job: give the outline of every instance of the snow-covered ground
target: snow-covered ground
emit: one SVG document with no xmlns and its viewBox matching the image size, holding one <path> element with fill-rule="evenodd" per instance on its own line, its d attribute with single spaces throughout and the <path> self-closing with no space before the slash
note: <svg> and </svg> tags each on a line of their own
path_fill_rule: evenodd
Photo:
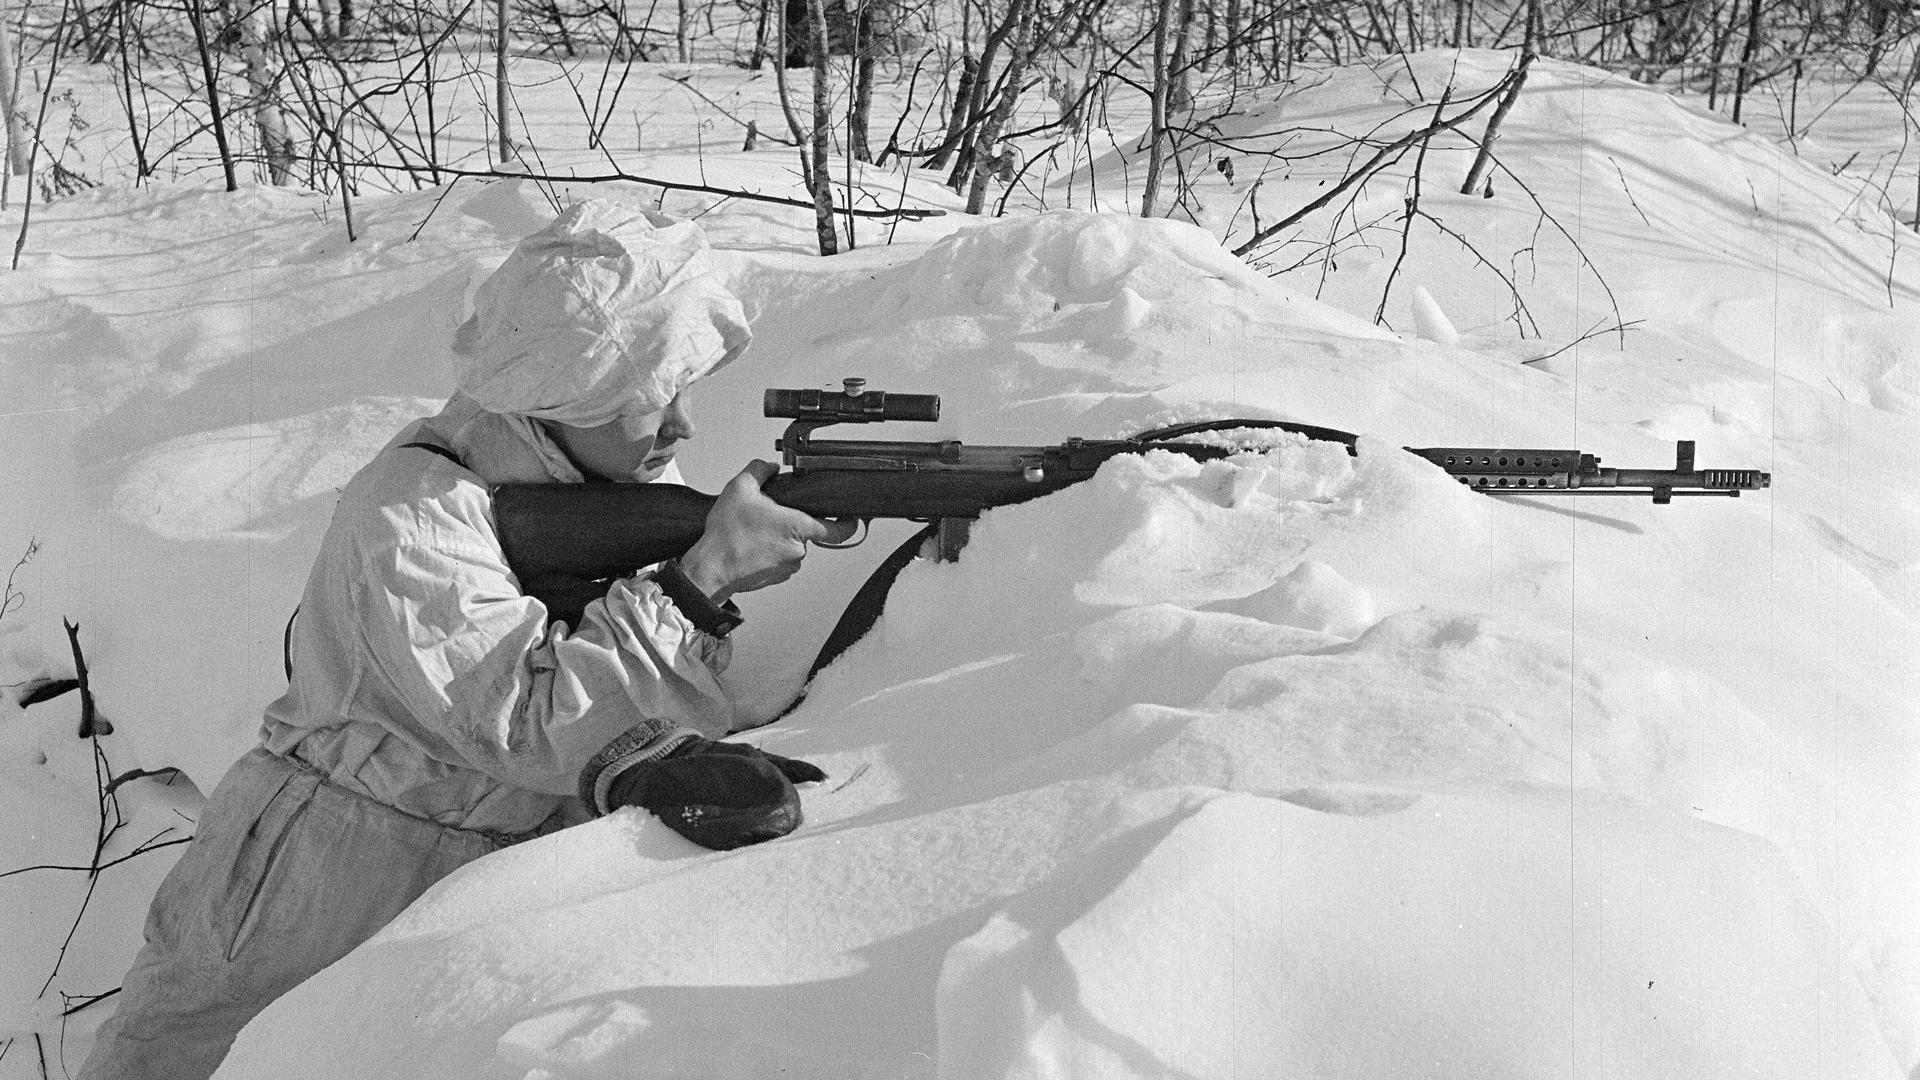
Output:
<svg viewBox="0 0 1920 1080">
<path fill-rule="evenodd" d="M 1906 1076 L 1920 1060 L 1920 626 L 1920 276 L 1911 242 L 1826 165 L 1621 78 L 1542 61 L 1508 122 L 1493 199 L 1457 196 L 1465 142 L 1434 141 L 1421 206 L 1476 249 L 1419 220 L 1378 327 L 1372 318 L 1399 252 L 1403 183 L 1377 180 L 1351 214 L 1382 223 L 1274 280 L 1226 254 L 1250 235 L 1254 183 L 1265 220 L 1312 197 L 1331 163 L 1262 170 L 1278 128 L 1364 130 L 1497 79 L 1509 56 L 1443 53 L 1331 73 L 1316 86 L 1240 109 L 1232 178 L 1203 157 L 1194 224 L 1062 211 L 870 226 L 853 254 L 815 258 L 805 211 L 673 195 L 722 248 L 757 335 L 749 354 L 702 386 L 688 480 L 711 491 L 780 431 L 757 413 L 760 390 L 865 377 L 873 388 L 941 394 L 943 422 L 890 435 L 1037 444 L 1219 415 L 1290 419 L 1361 432 L 1360 455 L 1309 442 L 1205 465 L 1160 456 L 1116 460 L 1091 483 L 983 518 L 959 564 L 910 567 L 875 633 L 820 677 L 802 708 L 747 738 L 825 767 L 798 834 L 734 854 L 702 852 L 633 810 L 496 855 L 455 874 L 368 945 L 276 1004 L 242 1035 L 222 1077 L 425 1077 Z M 446 189 L 362 199 L 355 243 L 321 196 L 254 187 L 229 196 L 190 183 L 100 190 L 37 209 L 22 272 L 0 277 L 0 563 L 40 541 L 14 582 L 26 601 L 0 616 L 0 684 L 73 673 L 62 616 L 79 624 L 114 771 L 177 766 L 202 791 L 251 743 L 260 708 L 280 691 L 280 636 L 339 485 L 405 420 L 436 408 L 454 369 L 446 341 L 477 278 L 578 188 L 467 180 Z M 61 1020 L 62 997 L 111 990 L 136 945 L 142 908 L 177 848 L 108 868 L 63 959 L 85 875 L 47 870 L 1 879 L 0 1077 L 38 1075 L 31 1033 L 74 1068 L 111 999 Z M 1697 439 L 1702 466 L 1769 469 L 1774 487 L 1738 499 L 1501 501 L 1469 493 L 1400 445 L 1576 446 L 1617 466 L 1669 467 L 1675 439 Z M 72 695 L 0 715 L 0 866 L 86 862 L 96 839 L 95 766 Z M 778 711 L 852 588 L 905 531 L 893 525 L 854 553 L 817 552 L 794 583 L 746 598 L 733 679 L 765 715 Z M 633 153 L 647 175 L 790 192 L 792 151 L 720 152 L 695 139 Z M 186 782 L 138 779 L 119 792 L 127 819 L 104 858 L 188 833 L 199 799 Z M 1138 155 L 1108 148 L 1022 198 L 1124 211 L 1137 202 Z M 915 178 L 905 200 L 952 208 L 952 194 Z M 1258 253 L 1270 269 L 1295 263 L 1300 246 Z"/>
</svg>

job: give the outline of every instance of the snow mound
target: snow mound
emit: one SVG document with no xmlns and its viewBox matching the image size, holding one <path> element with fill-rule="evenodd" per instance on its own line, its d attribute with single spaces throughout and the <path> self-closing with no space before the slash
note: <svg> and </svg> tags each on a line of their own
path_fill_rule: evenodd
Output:
<svg viewBox="0 0 1920 1080">
<path fill-rule="evenodd" d="M 1349 311 L 1373 311 L 1392 277 L 1387 323 L 1444 342 L 1433 312 L 1443 311 L 1469 344 L 1522 358 L 1541 357 L 1597 330 L 1628 323 L 1624 348 L 1662 359 L 1733 359 L 1872 407 L 1915 416 L 1920 405 L 1920 271 L 1912 233 L 1856 178 L 1838 175 L 1791 148 L 1624 76 L 1542 57 L 1502 128 L 1491 199 L 1458 192 L 1477 147 L 1462 134 L 1443 134 L 1428 145 L 1420 207 L 1406 258 L 1399 258 L 1411 160 L 1361 187 L 1350 218 L 1379 224 L 1354 233 L 1326 224 L 1344 198 L 1263 249 L 1259 259 L 1295 288 Z M 1254 234 L 1254 197 L 1265 206 L 1305 204 L 1341 176 L 1348 154 L 1328 154 L 1334 132 L 1386 140 L 1431 122 L 1443 88 L 1452 87 L 1453 107 L 1492 86 L 1514 66 L 1510 52 L 1439 50 L 1347 68 L 1221 119 L 1211 159 L 1232 162 L 1230 174 L 1199 167 L 1186 213 L 1233 247 Z M 1618 337 L 1598 337 L 1589 349 L 1622 347 Z"/>
<path fill-rule="evenodd" d="M 938 373 L 955 416 L 1004 408 L 1009 394 L 1026 401 L 1157 388 L 1207 369 L 1243 370 L 1252 366 L 1246 345 L 1316 338 L 1388 344 L 1392 335 L 1327 305 L 1294 295 L 1230 256 L 1208 233 L 1186 223 L 1064 211 L 965 226 L 930 245 L 856 254 L 872 268 L 853 287 L 821 280 L 838 269 L 815 262 L 746 261 L 736 286 L 756 314 L 753 356 L 762 364 L 786 366 L 809 356 L 811 372 L 869 372 L 875 356 L 898 355 L 897 368 L 921 378 Z M 1078 412 L 1098 400 L 1078 400 Z"/>
<path fill-rule="evenodd" d="M 1219 1073 L 1229 1051 L 1253 1074 L 1336 1069 L 1495 1075 L 1890 1075 L 1915 1057 L 1914 625 L 1916 420 L 1854 393 L 1857 355 L 1802 369 L 1734 341 L 1708 304 L 1771 294 L 1862 321 L 1874 299 L 1823 260 L 1858 237 L 1766 245 L 1770 225 L 1648 232 L 1596 214 L 1583 241 L 1643 330 L 1528 364 L 1600 318 L 1598 294 L 1507 186 L 1497 199 L 1432 203 L 1509 259 L 1538 238 L 1538 315 L 1574 329 L 1517 344 L 1493 332 L 1506 297 L 1445 245 L 1417 242 L 1398 303 L 1423 284 L 1460 339 L 1404 341 L 1369 323 L 1385 265 L 1343 253 L 1321 301 L 1263 282 L 1192 226 L 1078 214 L 923 227 L 919 241 L 822 260 L 757 249 L 751 207 L 708 214 L 757 332 L 751 351 L 704 385 L 688 478 L 711 491 L 778 431 L 757 409 L 762 390 L 864 376 L 873 388 L 942 394 L 947 419 L 830 436 L 1045 444 L 1209 417 L 1287 418 L 1361 432 L 1357 450 L 1291 438 L 1205 465 L 1172 454 L 1120 459 L 1075 489 L 985 515 L 960 563 L 910 567 L 873 634 L 820 676 L 800 710 L 744 738 L 821 763 L 832 779 L 803 793 L 808 825 L 783 841 L 725 855 L 693 848 L 647 815 L 629 811 L 472 863 L 362 949 L 263 1013 L 225 1066 L 227 1077 L 920 1076 Z M 313 196 L 155 189 L 61 201 L 36 214 L 34 273 L 1 279 L 0 370 L 29 413 L 8 419 L 0 541 L 44 543 L 0 632 L 0 683 L 72 673 L 60 617 L 81 622 L 116 769 L 179 765 L 205 787 L 254 739 L 261 705 L 282 690 L 280 642 L 339 477 L 367 447 L 448 390 L 450 334 L 474 277 L 551 208 L 528 186 L 463 183 L 455 189 L 362 200 L 355 242 Z M 1402 445 L 1577 447 L 1620 467 L 1671 463 L 1674 439 L 1698 439 L 1702 465 L 1772 469 L 1775 488 L 1734 500 L 1497 500 L 1470 493 Z M 67 700 L 0 717 L 4 802 L 29 830 L 9 864 L 82 861 L 96 825 L 88 756 Z M 890 543 L 816 556 L 791 584 L 744 600 L 733 685 L 777 713 L 855 583 Z M 1560 129 L 1618 106 L 1712 141 L 1715 123 L 1626 97 L 1646 91 L 1543 64 L 1538 104 L 1525 97 L 1503 148 L 1563 208 L 1611 174 Z M 20 875 L 0 890 L 25 932 L 3 946 L 0 1027 L 53 1034 L 37 993 L 85 882 Z M 130 957 L 163 854 L 114 868 L 58 988 L 98 993 Z M 1317 125 L 1407 104 L 1386 70 L 1290 98 L 1288 121 Z M 1636 197 L 1652 219 L 1719 221 L 1726 174 Z M 140 780 L 142 809 L 109 858 L 193 813 L 192 799 Z M 1904 298 L 1885 318 L 1879 386 L 1899 389 Z M 1735 135 L 1718 163 L 1744 182 L 1752 141 Z M 1436 60 L 1412 58 L 1430 93 Z"/>
<path fill-rule="evenodd" d="M 940 1078 L 1012 1077 L 1463 1077 L 1704 1077 L 1874 1075 L 1886 1069 L 1862 1027 L 1860 1001 L 1846 1010 L 1846 1035 L 1823 1028 L 1824 993 L 1804 972 L 1822 948 L 1824 931 L 1773 854 L 1699 826 L 1674 830 L 1641 809 L 1591 797 L 1425 799 L 1416 810 L 1383 818 L 1328 815 L 1253 796 L 1231 794 L 1142 831 L 1143 856 L 1120 876 L 1057 880 L 997 912 L 945 955 L 937 996 Z M 1738 904 L 1724 908 L 1681 881 L 1739 894 Z M 1707 921 L 1733 930 L 1725 936 L 1693 932 Z M 1768 942 L 1762 950 L 1730 946 L 1738 938 Z M 1476 839 L 1492 833 L 1506 841 L 1497 851 Z"/>
<path fill-rule="evenodd" d="M 300 504 L 325 497 L 321 511 L 331 511 L 331 497 L 406 423 L 439 410 L 444 399 L 371 398 L 263 424 L 220 429 L 170 439 L 141 454 L 125 470 L 111 504 L 116 515 L 168 540 L 218 539 L 264 528 L 281 540 L 292 530 L 291 521 L 276 528 L 262 519 L 282 518 Z"/>
<path fill-rule="evenodd" d="M 820 676 L 805 705 L 755 741 L 820 763 L 831 779 L 804 794 L 809 824 L 791 839 L 723 855 L 699 852 L 632 811 L 476 863 L 443 882 L 375 940 L 269 1009 L 240 1039 L 222 1077 L 703 1075 L 703 1067 L 798 1076 L 1266 1076 L 1316 1066 L 1355 1077 L 1420 1067 L 1435 1075 L 1749 1075 L 1764 1065 L 1843 1061 L 1864 1076 L 1893 1070 L 1861 991 L 1811 975 L 1830 935 L 1773 848 L 1703 820 L 1764 825 L 1766 726 L 1710 679 L 1625 653 L 1571 656 L 1559 634 L 1487 615 L 1425 607 L 1376 613 L 1366 567 L 1340 553 L 1352 537 L 1400 529 L 1412 506 L 1448 504 L 1459 519 L 1495 505 L 1390 446 L 1299 442 L 1207 464 L 1165 453 L 1112 460 L 1087 484 L 984 516 L 959 564 L 910 566 L 875 632 Z M 1812 1001 L 1840 1009 L 1838 1025 L 1817 1019 Z"/>
</svg>

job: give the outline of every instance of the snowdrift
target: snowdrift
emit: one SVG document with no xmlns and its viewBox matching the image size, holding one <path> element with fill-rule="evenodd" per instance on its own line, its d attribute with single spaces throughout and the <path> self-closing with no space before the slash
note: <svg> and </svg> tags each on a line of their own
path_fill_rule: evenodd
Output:
<svg viewBox="0 0 1920 1080">
<path fill-rule="evenodd" d="M 1732 125 L 1694 102 L 1597 69 L 1544 59 L 1536 65 L 1502 132 L 1492 200 L 1458 192 L 1478 147 L 1453 132 L 1431 140 L 1419 189 L 1410 186 L 1411 158 L 1366 186 L 1338 222 L 1331 217 L 1345 199 L 1255 253 L 1263 267 L 1299 267 L 1290 277 L 1344 310 L 1373 313 L 1400 257 L 1405 198 L 1417 194 L 1422 211 L 1385 311 L 1389 324 L 1412 334 L 1421 289 L 1475 348 L 1523 359 L 1552 354 L 1569 340 L 1629 323 L 1625 349 L 1661 361 L 1739 358 L 1885 410 L 1920 412 L 1920 325 L 1913 304 L 1920 282 L 1911 233 L 1862 181 L 1823 160 L 1818 138 L 1792 144 Z M 1248 104 L 1219 120 L 1188 203 L 1177 211 L 1237 246 L 1253 236 L 1257 214 L 1304 204 L 1339 180 L 1355 156 L 1334 137 L 1370 134 L 1381 142 L 1431 123 L 1444 88 L 1460 103 L 1494 85 L 1516 61 L 1512 52 L 1436 51 L 1304 77 L 1297 92 Z M 1101 184 L 1120 186 L 1139 155 L 1116 151 L 1094 165 Z"/>
<path fill-rule="evenodd" d="M 1303 440 L 1208 465 L 1161 455 L 1113 462 L 1094 482 L 983 518 L 961 563 L 910 568 L 874 635 L 821 675 L 802 709 L 752 737 L 771 749 L 816 760 L 833 778 L 806 796 L 809 825 L 789 841 L 728 855 L 702 853 L 633 812 L 487 860 L 443 884 L 378 939 L 270 1009 L 241 1039 L 222 1076 L 1016 1075 L 1375 1075 L 1415 1068 L 1441 1075 L 1861 1075 L 1895 1071 L 1859 984 L 1831 966 L 1837 941 L 1784 858 L 1764 841 L 1784 807 L 1834 796 L 1774 770 L 1768 752 L 1798 735 L 1733 686 L 1644 642 L 1690 638 L 1682 657 L 1742 650 L 1745 567 L 1702 571 L 1699 551 L 1761 549 L 1768 501 L 1570 508 L 1494 502 L 1370 434 L 1358 454 Z M 1198 415 L 1277 415 L 1434 435 L 1488 409 L 1489 385 L 1534 399 L 1531 411 L 1495 421 L 1505 441 L 1534 446 L 1575 437 L 1567 379 L 1391 338 L 1241 269 L 1197 229 L 1065 213 L 969 228 L 927 247 L 872 252 L 849 264 L 736 255 L 760 340 L 710 398 L 858 373 L 880 387 L 940 392 L 960 438 L 1105 435 Z M 1625 425 L 1577 433 L 1649 457 L 1671 450 Z"/>
<path fill-rule="evenodd" d="M 757 414 L 761 389 L 865 377 L 873 388 L 942 394 L 942 423 L 895 427 L 888 436 L 1038 444 L 1215 416 L 1291 419 L 1361 432 L 1358 454 L 1298 439 L 1205 465 L 1166 455 L 1115 460 L 1091 483 L 983 518 L 959 564 L 910 567 L 875 632 L 817 679 L 800 710 L 743 737 L 826 768 L 794 837 L 730 854 L 704 852 L 629 811 L 483 859 L 440 885 L 377 939 L 275 1004 L 243 1034 L 221 1077 L 1762 1076 L 1894 1077 L 1913 1064 L 1920 989 L 1914 754 L 1920 423 L 1901 402 L 1915 359 L 1838 333 L 1816 367 L 1743 339 L 1753 317 L 1687 301 L 1703 281 L 1739 302 L 1792 293 L 1814 309 L 1913 319 L 1909 288 L 1834 272 L 1823 247 L 1857 242 L 1840 224 L 1803 243 L 1762 215 L 1712 270 L 1595 210 L 1593 248 L 1641 336 L 1586 342 L 1548 361 L 1490 331 L 1502 301 L 1430 243 L 1403 273 L 1463 327 L 1458 345 L 1405 339 L 1372 324 L 1363 264 L 1344 258 L 1325 295 L 1250 270 L 1194 225 L 1080 213 L 914 225 L 895 244 L 824 260 L 780 252 L 806 225 L 724 208 L 706 216 L 755 325 L 753 349 L 701 388 L 688 480 L 711 491 L 779 432 Z M 37 218 L 32 273 L 0 279 L 0 365 L 20 413 L 3 426 L 5 474 L 0 544 L 42 538 L 28 605 L 0 621 L 0 683 L 71 670 L 60 615 L 81 623 L 116 768 L 178 765 L 202 789 L 251 743 L 261 705 L 280 691 L 280 636 L 338 486 L 389 434 L 447 392 L 450 337 L 478 277 L 552 210 L 541 191 L 510 182 L 366 201 L 356 244 L 308 196 L 158 188 L 67 199 Z M 1615 465 L 1667 465 L 1676 438 L 1699 439 L 1701 464 L 1768 468 L 1776 487 L 1738 500 L 1496 500 L 1471 494 L 1401 445 L 1577 446 Z M 1605 161 L 1551 171 L 1568 103 L 1631 122 L 1590 126 L 1651 162 L 1690 124 L 1699 173 L 1785 167 L 1748 138 L 1578 69 L 1544 64 L 1536 76 L 1558 111 L 1514 111 L 1509 164 L 1567 206 Z M 732 678 L 764 717 L 783 706 L 846 596 L 901 532 L 881 527 L 865 549 L 817 553 L 793 584 L 748 598 Z M 93 834 L 92 767 L 68 697 L 5 720 L 0 798 L 36 823 L 14 862 L 56 861 Z M 0 966 L 0 1023 L 22 1032 L 58 1023 L 36 998 L 82 884 L 27 896 Z M 67 974 L 107 990 L 129 957 L 159 854 L 126 865 L 126 889 Z M 131 824 L 109 858 L 195 812 L 191 791 L 146 779 L 127 786 Z M 1688 246 L 1711 245 L 1700 183 L 1634 190 L 1640 209 Z M 1289 98 L 1293 119 L 1379 108 L 1378 75 Z M 1565 281 L 1544 270 L 1528 295 L 1564 315 Z M 1568 316 L 1552 349 L 1586 329 Z"/>
</svg>

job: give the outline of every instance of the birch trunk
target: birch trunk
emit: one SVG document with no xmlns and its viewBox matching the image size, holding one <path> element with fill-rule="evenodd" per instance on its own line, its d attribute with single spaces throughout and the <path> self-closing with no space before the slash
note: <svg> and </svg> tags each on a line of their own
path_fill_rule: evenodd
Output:
<svg viewBox="0 0 1920 1080">
<path fill-rule="evenodd" d="M 3 121 L 7 146 L 7 160 L 13 176 L 26 176 L 29 170 L 29 141 L 15 105 L 16 76 L 13 66 L 13 48 L 9 26 L 11 6 L 0 0 L 0 117 Z"/>
<path fill-rule="evenodd" d="M 511 11 L 510 0 L 497 0 L 495 38 L 496 62 L 496 100 L 497 152 L 500 163 L 504 165 L 516 157 L 515 148 L 509 134 L 510 85 L 508 75 L 509 20 Z"/>
<path fill-rule="evenodd" d="M 1034 0 L 1012 0 L 1019 16 L 1008 64 L 1004 92 L 980 134 L 966 213 L 979 214 L 984 208 L 987 182 L 994 173 L 1011 171 L 1011 163 L 1001 159 L 999 136 L 1011 120 L 1033 47 Z M 1015 12 L 1010 11 L 1009 17 L 1013 19 Z"/>
<path fill-rule="evenodd" d="M 242 55 L 262 152 L 267 164 L 271 183 L 275 186 L 287 186 L 293 182 L 293 141 L 289 135 L 279 96 L 278 79 L 270 66 L 266 44 L 267 30 L 263 7 L 256 6 L 245 12 L 240 24 Z"/>
<path fill-rule="evenodd" d="M 839 251 L 838 235 L 833 219 L 834 210 L 829 165 L 829 140 L 831 135 L 829 38 L 824 0 L 809 0 L 808 5 L 813 84 L 813 116 L 811 178 L 816 218 L 816 231 L 822 255 L 835 255 Z"/>
<path fill-rule="evenodd" d="M 1161 175 L 1164 167 L 1164 143 L 1166 132 L 1170 76 L 1167 51 L 1168 24 L 1172 14 L 1171 8 L 1175 0 L 1158 0 L 1153 31 L 1153 62 L 1154 83 L 1152 88 L 1148 162 L 1141 207 L 1141 217 L 1146 218 L 1155 216 Z"/>
</svg>

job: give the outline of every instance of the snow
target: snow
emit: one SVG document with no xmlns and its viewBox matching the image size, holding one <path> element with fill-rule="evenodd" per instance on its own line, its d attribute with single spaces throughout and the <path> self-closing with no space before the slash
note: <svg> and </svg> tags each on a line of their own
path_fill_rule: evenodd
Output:
<svg viewBox="0 0 1920 1080">
<path fill-rule="evenodd" d="M 1339 257 L 1273 279 L 1227 253 L 1249 233 L 1234 211 L 1260 171 L 1204 169 L 1199 224 L 1070 211 L 903 224 L 891 245 L 810 258 L 805 211 L 693 201 L 757 333 L 747 355 L 700 386 L 688 481 L 711 491 L 779 432 L 757 413 L 760 390 L 865 377 L 871 388 L 942 395 L 941 423 L 890 426 L 887 437 L 1043 444 L 1217 416 L 1296 420 L 1359 432 L 1358 452 L 1290 437 L 1204 465 L 1170 453 L 1115 459 L 1088 483 L 983 517 L 959 563 L 909 566 L 874 632 L 822 674 L 791 716 L 741 737 L 825 768 L 795 836 L 735 853 L 703 852 L 634 810 L 495 854 L 446 879 L 371 942 L 273 1005 L 241 1037 L 221 1077 L 563 1077 L 1900 1076 L 1920 1062 L 1920 895 L 1914 723 L 1920 696 L 1920 375 L 1912 250 L 1828 171 L 1641 85 L 1542 60 L 1501 141 L 1506 161 L 1579 242 L 1583 259 L 1509 180 L 1487 201 L 1426 187 L 1427 208 L 1512 268 L 1538 334 L 1518 337 L 1508 288 L 1450 238 L 1416 231 L 1380 327 L 1371 320 L 1400 241 L 1397 220 L 1345 242 Z M 354 243 L 314 194 L 159 185 L 88 193 L 37 210 L 26 273 L 0 278 L 2 552 L 43 545 L 19 577 L 28 601 L 0 618 L 0 683 L 72 672 L 62 615 L 80 624 L 114 770 L 178 765 L 202 792 L 252 743 L 261 706 L 280 691 L 280 640 L 337 487 L 388 435 L 448 392 L 451 336 L 481 275 L 553 210 L 538 184 L 462 182 L 447 190 L 363 198 Z M 1676 439 L 1697 439 L 1702 466 L 1770 469 L 1775 486 L 1734 500 L 1497 500 L 1472 493 L 1400 446 L 1576 446 L 1617 466 L 1665 467 Z M 94 835 L 93 764 L 71 696 L 0 716 L 0 803 L 15 820 L 0 866 L 86 860 Z M 883 522 L 858 552 L 817 552 L 792 584 L 747 597 L 732 679 L 762 717 L 784 705 L 848 593 L 906 530 Z M 62 1021 L 40 993 L 85 881 L 50 872 L 0 879 L 0 1031 L 64 1036 L 71 1068 L 111 1000 Z M 1443 53 L 1342 71 L 1235 121 L 1245 145 L 1274 126 L 1372 128 L 1446 83 L 1490 85 L 1505 56 Z M 57 988 L 96 994 L 116 984 L 171 848 L 107 870 Z M 198 798 L 184 781 L 136 780 L 110 858 L 186 822 Z M 709 182 L 770 187 L 789 158 L 705 154 Z M 1306 161 L 1259 189 L 1266 219 L 1326 175 Z M 1057 181 L 1099 187 L 1123 210 L 1120 151 Z M 1434 176 L 1465 173 L 1464 142 L 1435 140 Z M 1383 181 L 1360 220 L 1395 210 L 1403 189 Z M 689 156 L 667 148 L 651 166 L 689 171 Z M 1632 330 L 1575 340 L 1618 317 Z"/>
</svg>

